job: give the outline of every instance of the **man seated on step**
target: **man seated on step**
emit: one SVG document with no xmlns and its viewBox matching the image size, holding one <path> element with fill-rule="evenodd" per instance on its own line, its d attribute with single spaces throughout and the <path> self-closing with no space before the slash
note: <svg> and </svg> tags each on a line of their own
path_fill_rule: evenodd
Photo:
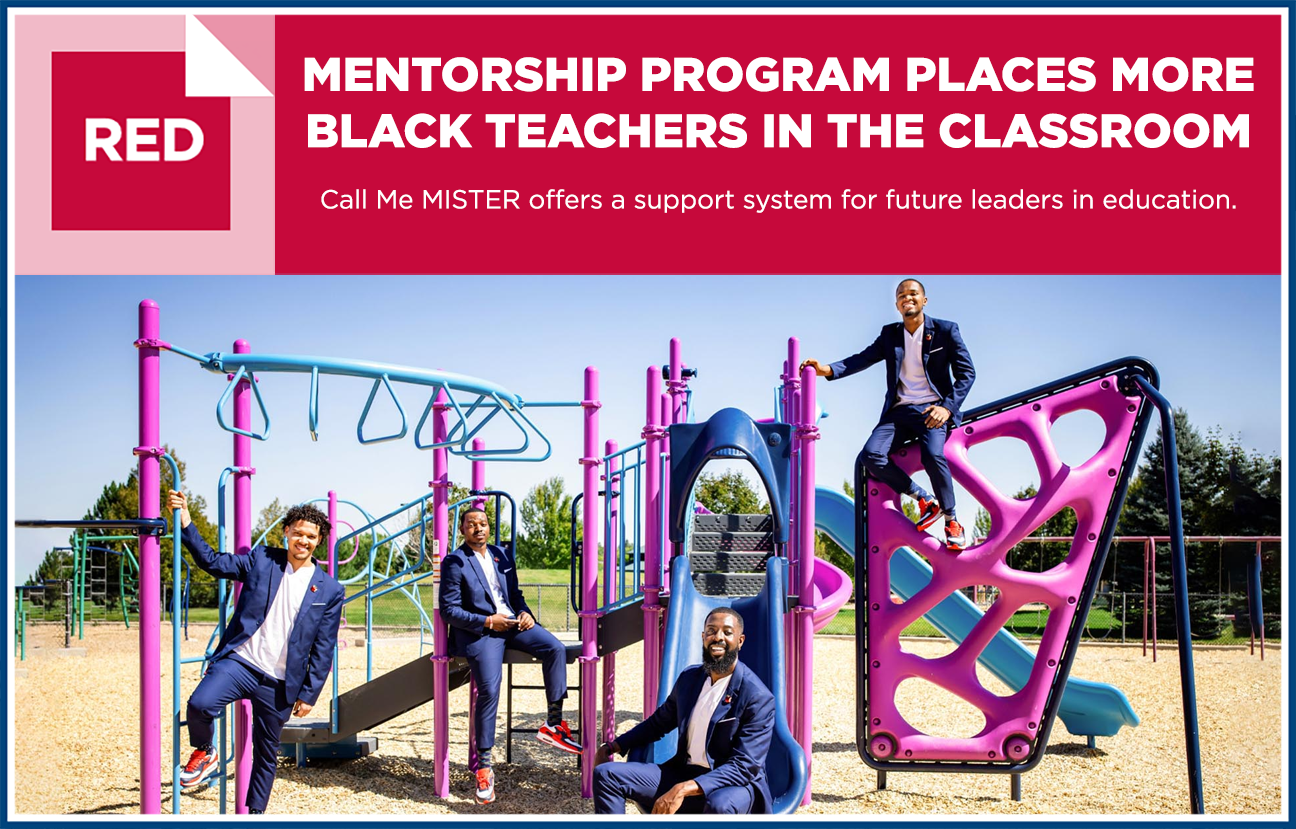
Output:
<svg viewBox="0 0 1296 829">
<path fill-rule="evenodd" d="M 653 715 L 612 742 L 601 746 L 596 754 L 594 776 L 595 811 L 599 814 L 624 813 L 627 799 L 656 814 L 690 813 L 749 814 L 771 813 L 773 804 L 765 769 L 775 723 L 775 699 L 756 674 L 737 661 L 745 638 L 742 617 L 730 607 L 718 607 L 707 616 L 702 634 L 702 664 L 682 671 L 668 698 Z M 610 762 L 611 756 L 654 744 L 671 731 L 679 728 L 676 754 L 666 763 Z"/>
<path fill-rule="evenodd" d="M 208 670 L 189 700 L 186 715 L 193 752 L 179 776 L 182 788 L 196 787 L 218 772 L 221 760 L 213 746 L 213 721 L 231 702 L 249 700 L 252 706 L 252 763 L 246 801 L 249 814 L 264 813 L 275 777 L 282 729 L 291 715 L 306 717 L 316 703 L 332 666 L 345 591 L 336 580 L 314 564 L 313 552 L 332 529 L 326 516 L 312 504 L 291 507 L 282 521 L 286 549 L 257 546 L 245 555 L 213 552 L 192 523 L 185 494 L 171 490 L 167 501 L 170 509 L 179 509 L 183 544 L 199 567 L 216 577 L 242 582 L 242 590 L 232 618 L 208 665 Z"/>
<path fill-rule="evenodd" d="M 479 767 L 476 773 L 476 800 L 484 805 L 495 801 L 492 755 L 505 649 L 522 650 L 541 660 L 548 703 L 547 722 L 536 734 L 541 742 L 577 755 L 582 747 L 574 741 L 563 716 L 563 701 L 567 695 L 566 648 L 553 634 L 538 625 L 519 588 L 516 565 L 508 550 L 486 543 L 492 530 L 486 511 L 475 507 L 462 513 L 459 528 L 465 543 L 442 558 L 439 613 L 450 629 L 449 654 L 466 657 L 477 691 L 474 723 Z"/>
</svg>

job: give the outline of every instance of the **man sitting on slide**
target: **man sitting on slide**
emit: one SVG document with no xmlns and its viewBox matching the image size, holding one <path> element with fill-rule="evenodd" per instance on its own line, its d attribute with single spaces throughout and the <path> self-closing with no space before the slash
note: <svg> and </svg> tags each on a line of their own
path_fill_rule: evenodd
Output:
<svg viewBox="0 0 1296 829">
<path fill-rule="evenodd" d="M 708 614 L 702 635 L 703 663 L 682 671 L 667 700 L 648 719 L 597 751 L 594 778 L 595 811 L 599 814 L 624 813 L 627 799 L 656 814 L 695 813 L 743 814 L 772 812 L 773 801 L 764 769 L 774 730 L 775 698 L 755 674 L 737 661 L 744 640 L 742 616 L 729 607 L 719 607 Z M 624 754 L 638 747 L 652 745 L 677 727 L 679 734 L 676 754 L 666 764 L 609 762 L 612 754 Z"/>
</svg>

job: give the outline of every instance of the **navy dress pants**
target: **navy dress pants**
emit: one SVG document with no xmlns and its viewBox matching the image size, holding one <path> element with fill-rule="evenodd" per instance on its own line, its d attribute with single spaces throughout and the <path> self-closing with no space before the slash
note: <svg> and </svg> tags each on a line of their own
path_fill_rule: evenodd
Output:
<svg viewBox="0 0 1296 829">
<path fill-rule="evenodd" d="M 196 747 L 213 743 L 213 722 L 229 704 L 239 700 L 250 700 L 252 708 L 252 763 L 246 807 L 265 812 L 275 777 L 282 729 L 290 717 L 295 700 L 286 699 L 284 681 L 267 676 L 232 655 L 210 664 L 208 670 L 189 700 L 186 714 L 191 744 Z"/>
<path fill-rule="evenodd" d="M 908 494 L 913 484 L 909 476 L 897 466 L 890 456 L 894 444 L 916 438 L 924 468 L 927 472 L 942 510 L 948 513 L 955 510 L 955 493 L 952 479 L 944 453 L 944 448 L 947 435 L 947 426 L 930 428 L 925 425 L 924 409 L 933 404 L 905 404 L 892 407 L 873 430 L 864 447 L 865 465 L 870 475 L 893 489 L 899 494 Z"/>
<path fill-rule="evenodd" d="M 539 659 L 542 665 L 547 701 L 554 702 L 567 697 L 566 660 L 566 647 L 551 633 L 538 624 L 526 631 L 511 630 L 503 633 L 492 632 L 479 638 L 465 647 L 464 651 L 477 692 L 474 726 L 478 750 L 494 747 L 498 703 L 502 680 L 504 653 L 506 649 L 521 650 Z"/>
<path fill-rule="evenodd" d="M 594 769 L 594 797 L 596 814 L 624 814 L 626 801 L 634 801 L 646 812 L 650 812 L 656 800 L 678 783 L 693 779 L 710 770 L 699 766 L 684 766 L 678 763 L 658 764 L 635 762 L 607 762 Z M 750 814 L 755 800 L 755 791 L 753 785 L 721 787 L 705 795 L 684 798 L 679 814 Z"/>
</svg>

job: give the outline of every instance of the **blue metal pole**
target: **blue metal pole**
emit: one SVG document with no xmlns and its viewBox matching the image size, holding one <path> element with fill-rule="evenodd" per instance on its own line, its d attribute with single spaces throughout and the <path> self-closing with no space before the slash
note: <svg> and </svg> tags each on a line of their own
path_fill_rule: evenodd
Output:
<svg viewBox="0 0 1296 829">
<path fill-rule="evenodd" d="M 1188 597 L 1187 573 L 1177 452 L 1173 411 L 1168 400 L 1143 377 L 1135 375 L 1134 379 L 1145 396 L 1155 404 L 1161 416 L 1167 504 L 1176 615 L 1176 626 L 1182 690 L 1189 786 L 1190 806 L 1192 814 L 1204 814 L 1203 786 Z"/>
</svg>

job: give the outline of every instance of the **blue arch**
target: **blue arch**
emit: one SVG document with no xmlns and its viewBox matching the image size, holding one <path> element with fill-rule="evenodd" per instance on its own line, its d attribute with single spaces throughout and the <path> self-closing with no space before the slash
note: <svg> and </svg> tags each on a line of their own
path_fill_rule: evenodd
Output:
<svg viewBox="0 0 1296 829">
<path fill-rule="evenodd" d="M 744 412 L 734 407 L 716 411 L 705 423 L 675 424 L 669 428 L 671 455 L 669 503 L 670 507 L 669 537 L 672 542 L 683 543 L 692 514 L 688 496 L 705 464 L 715 458 L 744 458 L 753 464 L 769 496 L 774 523 L 775 541 L 786 544 L 789 536 L 788 516 L 790 501 L 791 442 L 792 426 L 781 423 L 758 424 Z"/>
</svg>

